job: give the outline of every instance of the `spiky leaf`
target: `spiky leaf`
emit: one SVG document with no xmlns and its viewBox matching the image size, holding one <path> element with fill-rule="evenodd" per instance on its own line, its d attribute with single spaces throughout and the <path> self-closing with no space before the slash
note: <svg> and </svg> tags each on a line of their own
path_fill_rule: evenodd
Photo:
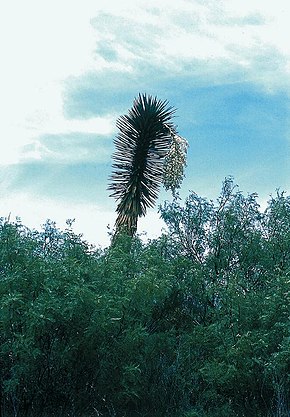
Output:
<svg viewBox="0 0 290 417">
<path fill-rule="evenodd" d="M 168 106 L 168 101 L 163 101 L 159 100 L 155 97 L 139 94 L 135 100 L 132 107 L 126 115 L 121 116 L 117 121 L 117 125 L 119 132 L 115 140 L 115 152 L 113 156 L 113 172 L 111 178 L 111 183 L 108 189 L 113 191 L 111 195 L 119 202 L 116 210 L 118 214 L 116 222 L 116 229 L 120 228 L 124 226 L 130 234 L 134 234 L 137 226 L 138 217 L 146 214 L 147 207 L 153 207 L 158 195 L 159 190 L 163 175 L 163 167 L 164 159 L 169 150 L 172 138 L 169 130 L 174 130 L 171 120 L 175 110 Z"/>
</svg>

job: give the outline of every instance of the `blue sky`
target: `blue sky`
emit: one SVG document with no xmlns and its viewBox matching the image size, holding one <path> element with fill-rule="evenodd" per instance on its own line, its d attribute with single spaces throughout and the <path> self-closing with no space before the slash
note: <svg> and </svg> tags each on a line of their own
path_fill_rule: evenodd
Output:
<svg viewBox="0 0 290 417">
<path fill-rule="evenodd" d="M 175 121 L 181 135 L 189 141 L 188 164 L 181 192 L 185 198 L 190 189 L 209 198 L 217 198 L 224 177 L 232 175 L 245 193 L 257 192 L 262 206 L 277 188 L 290 192 L 289 143 L 289 124 L 290 58 L 289 29 L 290 6 L 288 1 L 232 0 L 179 0 L 141 0 L 85 0 L 40 2 L 36 0 L 7 0 L 1 3 L 0 24 L 1 63 L 0 78 L 1 139 L 0 172 L 0 217 L 19 216 L 27 226 L 39 229 L 48 217 L 53 220 L 62 228 L 67 218 L 76 218 L 75 230 L 91 242 L 102 245 L 108 245 L 107 224 L 113 226 L 115 218 L 115 202 L 106 190 L 111 169 L 111 156 L 116 133 L 115 122 L 119 115 L 126 113 L 139 91 L 154 95 L 177 108 Z M 163 226 L 155 209 L 140 222 L 139 232 L 146 230 L 150 236 L 157 236 Z M 172 196 L 162 190 L 158 204 Z"/>
</svg>

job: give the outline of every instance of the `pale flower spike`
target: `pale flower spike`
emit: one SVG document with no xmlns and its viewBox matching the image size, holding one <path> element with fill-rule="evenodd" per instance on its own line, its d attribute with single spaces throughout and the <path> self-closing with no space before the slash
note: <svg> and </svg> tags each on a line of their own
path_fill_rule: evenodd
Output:
<svg viewBox="0 0 290 417">
<path fill-rule="evenodd" d="M 176 133 L 175 131 L 166 126 L 169 129 L 172 141 L 169 151 L 165 158 L 163 172 L 163 185 L 166 190 L 170 190 L 174 196 L 176 191 L 181 185 L 182 181 L 184 177 L 184 169 L 186 165 L 187 150 L 189 145 L 187 141 Z"/>
</svg>

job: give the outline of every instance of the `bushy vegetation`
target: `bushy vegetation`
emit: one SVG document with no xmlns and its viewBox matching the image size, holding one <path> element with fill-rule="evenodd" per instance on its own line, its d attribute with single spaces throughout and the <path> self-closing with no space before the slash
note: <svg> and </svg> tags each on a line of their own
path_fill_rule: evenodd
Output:
<svg viewBox="0 0 290 417">
<path fill-rule="evenodd" d="M 278 417 L 288 416 L 290 411 L 290 320 L 290 197 L 280 192 L 270 198 L 267 209 L 261 213 L 255 195 L 243 195 L 230 178 L 225 181 L 219 197 L 215 203 L 191 193 L 184 204 L 177 198 L 159 209 L 169 231 L 158 239 L 144 243 L 139 238 L 120 235 L 111 247 L 103 250 L 91 247 L 72 231 L 72 222 L 68 221 L 66 231 L 59 231 L 53 222 L 47 222 L 41 232 L 31 231 L 18 222 L 14 223 L 2 219 L 0 226 L 0 379 L 0 417 L 38 417 L 143 416 L 210 417 Z"/>
</svg>

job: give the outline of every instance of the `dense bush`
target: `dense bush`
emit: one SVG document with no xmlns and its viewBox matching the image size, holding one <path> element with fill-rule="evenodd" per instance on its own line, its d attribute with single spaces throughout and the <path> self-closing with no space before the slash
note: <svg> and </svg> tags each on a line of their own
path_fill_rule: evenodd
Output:
<svg viewBox="0 0 290 417">
<path fill-rule="evenodd" d="M 260 417 L 287 417 L 290 412 L 290 323 L 289 319 L 290 303 L 290 198 L 279 192 L 271 198 L 264 213 L 260 212 L 255 195 L 244 196 L 230 179 L 226 179 L 217 202 L 209 201 L 192 192 L 182 206 L 178 198 L 160 208 L 161 215 L 168 226 L 168 232 L 158 239 L 144 243 L 140 239 L 121 236 L 107 250 L 93 248 L 72 232 L 72 222 L 68 221 L 66 231 L 59 231 L 53 222 L 48 221 L 41 232 L 31 231 L 18 222 L 14 223 L 2 219 L 0 225 L 0 379 L 0 417 L 128 416 L 228 417 L 233 416 Z"/>
</svg>

